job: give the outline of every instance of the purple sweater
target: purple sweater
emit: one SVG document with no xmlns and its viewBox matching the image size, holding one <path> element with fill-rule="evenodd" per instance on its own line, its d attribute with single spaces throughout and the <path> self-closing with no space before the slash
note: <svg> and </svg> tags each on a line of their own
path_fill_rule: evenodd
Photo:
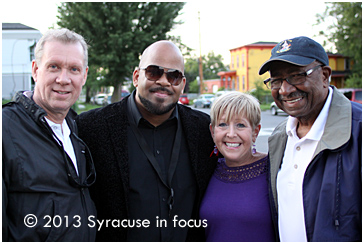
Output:
<svg viewBox="0 0 364 244">
<path fill-rule="evenodd" d="M 225 158 L 220 158 L 217 167 L 211 179 L 200 208 L 200 219 L 206 219 L 208 225 L 205 230 L 207 241 L 231 241 L 252 242 L 256 241 L 263 242 L 268 242 L 275 241 L 274 228 L 269 204 L 267 175 L 268 167 L 268 158 L 266 157 L 251 164 L 238 167 L 228 167 L 225 163 Z"/>
</svg>

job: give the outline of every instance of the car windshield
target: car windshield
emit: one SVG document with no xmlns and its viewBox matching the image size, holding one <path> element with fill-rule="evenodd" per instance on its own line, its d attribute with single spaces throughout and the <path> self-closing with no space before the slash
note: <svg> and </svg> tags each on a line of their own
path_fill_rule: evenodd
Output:
<svg viewBox="0 0 364 244">
<path fill-rule="evenodd" d="M 362 91 L 356 91 L 355 94 L 355 100 L 362 101 Z"/>
</svg>

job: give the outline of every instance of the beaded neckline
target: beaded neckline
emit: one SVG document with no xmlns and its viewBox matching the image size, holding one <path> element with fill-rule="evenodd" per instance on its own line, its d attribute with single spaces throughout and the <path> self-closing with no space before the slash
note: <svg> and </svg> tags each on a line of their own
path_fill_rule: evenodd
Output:
<svg viewBox="0 0 364 244">
<path fill-rule="evenodd" d="M 218 163 L 214 173 L 214 176 L 218 179 L 224 182 L 231 183 L 241 183 L 241 182 L 255 178 L 267 172 L 268 170 L 268 156 L 265 157 L 259 160 L 248 165 L 245 165 L 237 167 L 228 167 L 225 162 L 225 158 L 220 158 L 218 159 Z"/>
</svg>

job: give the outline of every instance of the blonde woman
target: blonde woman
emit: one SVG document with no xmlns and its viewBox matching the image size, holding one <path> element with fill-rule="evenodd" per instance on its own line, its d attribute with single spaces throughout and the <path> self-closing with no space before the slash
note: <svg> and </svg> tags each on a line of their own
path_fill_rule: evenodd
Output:
<svg viewBox="0 0 364 244">
<path fill-rule="evenodd" d="M 224 95 L 215 100 L 211 109 L 211 118 L 210 131 L 216 146 L 213 153 L 220 157 L 214 173 L 211 179 L 200 208 L 200 217 L 207 220 L 207 226 L 205 230 L 207 241 L 275 241 L 275 235 L 269 203 L 268 190 L 268 159 L 267 154 L 256 151 L 254 144 L 261 128 L 260 122 L 261 114 L 259 102 L 251 95 L 239 92 L 232 92 Z"/>
</svg>

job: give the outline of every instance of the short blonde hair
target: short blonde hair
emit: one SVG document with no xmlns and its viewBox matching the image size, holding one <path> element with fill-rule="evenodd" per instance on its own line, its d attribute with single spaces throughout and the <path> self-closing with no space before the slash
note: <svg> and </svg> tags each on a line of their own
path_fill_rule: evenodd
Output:
<svg viewBox="0 0 364 244">
<path fill-rule="evenodd" d="M 235 91 L 233 92 L 229 92 L 219 97 L 214 101 L 210 112 L 211 122 L 212 127 L 214 127 L 219 119 L 225 114 L 226 118 L 226 122 L 230 122 L 232 118 L 236 115 L 246 117 L 253 129 L 260 124 L 261 117 L 261 113 L 259 101 L 253 96 L 249 94 Z"/>
</svg>

